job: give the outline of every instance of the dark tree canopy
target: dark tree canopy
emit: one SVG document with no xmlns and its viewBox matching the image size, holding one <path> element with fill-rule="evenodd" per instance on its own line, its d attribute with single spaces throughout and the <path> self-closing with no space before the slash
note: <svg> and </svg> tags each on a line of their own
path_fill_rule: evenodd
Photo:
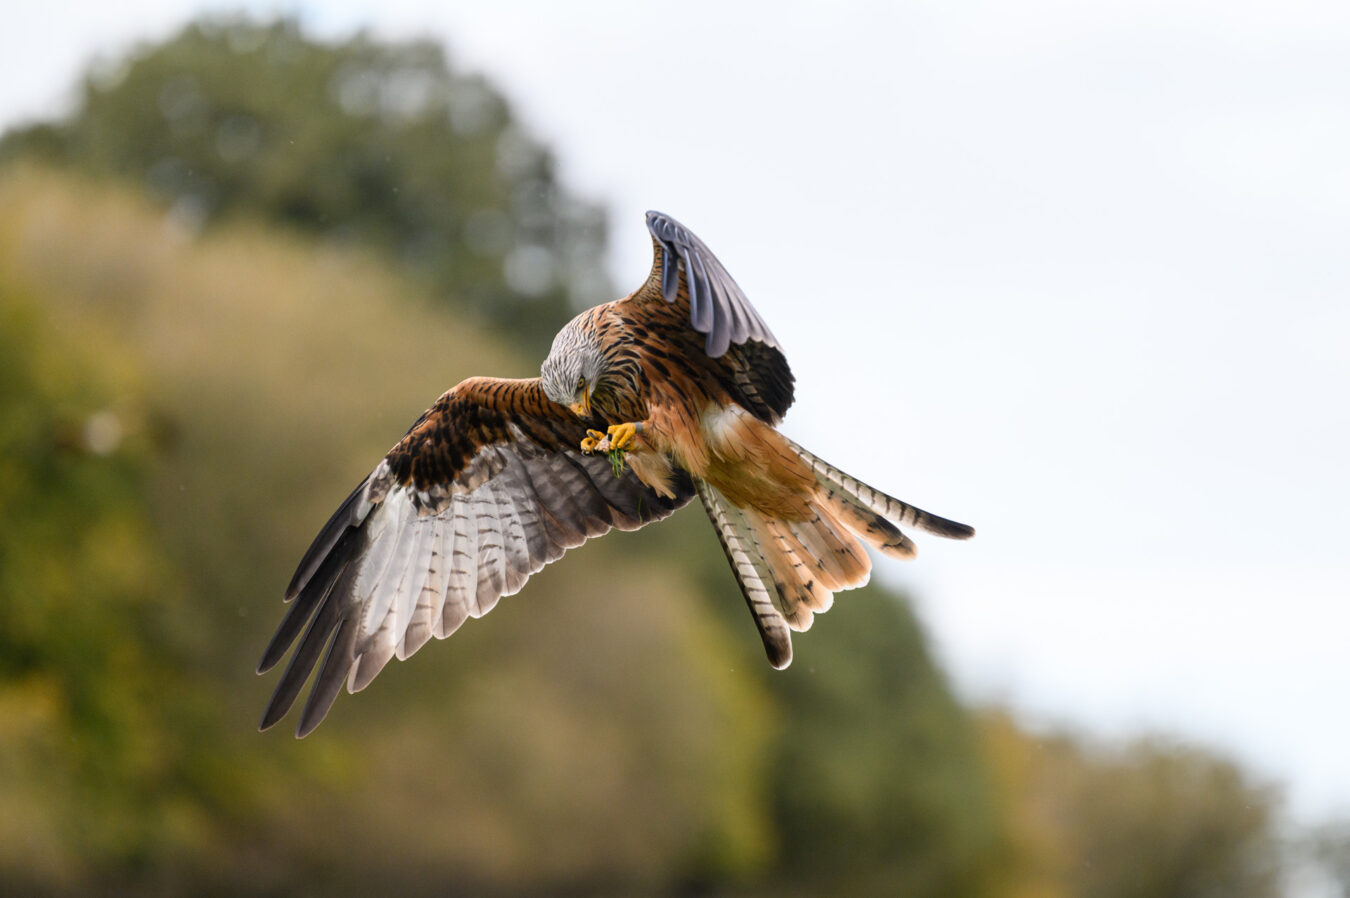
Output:
<svg viewBox="0 0 1350 898">
<path fill-rule="evenodd" d="M 559 187 L 552 155 L 523 131 L 503 97 L 480 76 L 453 71 L 440 45 L 430 42 L 382 43 L 362 34 L 334 44 L 309 39 L 292 20 L 268 25 L 209 21 L 190 25 L 168 42 L 142 48 L 116 64 L 97 67 L 85 78 L 81 104 L 69 120 L 39 125 L 6 136 L 0 155 L 34 154 L 100 173 L 137 179 L 188 225 L 202 226 L 235 213 L 258 214 L 304 231 L 389 252 L 400 266 L 429 278 L 436 294 L 522 336 L 532 349 L 543 348 L 573 306 L 610 298 L 600 259 L 605 237 L 603 213 Z"/>
</svg>

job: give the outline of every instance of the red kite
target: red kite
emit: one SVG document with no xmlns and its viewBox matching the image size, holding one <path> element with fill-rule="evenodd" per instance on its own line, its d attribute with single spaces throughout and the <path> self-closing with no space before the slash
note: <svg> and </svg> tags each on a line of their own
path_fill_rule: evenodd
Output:
<svg viewBox="0 0 1350 898">
<path fill-rule="evenodd" d="M 351 693 L 363 689 L 392 657 L 407 658 L 432 637 L 446 638 L 468 618 L 482 616 L 568 549 L 617 527 L 628 531 L 666 517 L 698 496 L 711 519 L 775 669 L 791 663 L 790 629 L 804 630 L 833 603 L 833 592 L 866 584 L 872 563 L 859 540 L 894 558 L 911 558 L 916 548 L 897 524 L 960 540 L 974 535 L 973 528 L 922 511 L 859 482 L 786 438 L 774 428 L 793 401 L 793 376 L 776 340 L 730 275 L 703 242 L 668 215 L 647 213 L 655 260 L 647 282 L 628 297 L 582 312 L 559 332 L 537 379 L 469 378 L 442 395 L 340 506 L 305 553 L 285 593 L 290 607 L 260 662 L 259 673 L 271 669 L 305 631 L 260 721 L 265 730 L 286 714 L 327 646 L 296 731 L 304 737 L 322 721 L 344 683 Z"/>
</svg>

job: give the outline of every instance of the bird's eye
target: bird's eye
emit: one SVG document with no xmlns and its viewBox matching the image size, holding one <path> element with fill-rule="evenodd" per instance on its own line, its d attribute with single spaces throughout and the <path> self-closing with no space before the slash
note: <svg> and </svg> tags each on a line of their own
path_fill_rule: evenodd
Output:
<svg viewBox="0 0 1350 898">
<path fill-rule="evenodd" d="M 580 392 L 584 391 L 586 384 L 586 378 L 583 376 L 578 379 L 577 391 Z"/>
</svg>

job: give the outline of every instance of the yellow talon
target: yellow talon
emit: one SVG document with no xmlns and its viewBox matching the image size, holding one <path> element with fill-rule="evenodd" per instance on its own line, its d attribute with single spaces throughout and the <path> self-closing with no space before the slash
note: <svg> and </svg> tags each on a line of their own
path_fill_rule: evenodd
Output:
<svg viewBox="0 0 1350 898">
<path fill-rule="evenodd" d="M 630 422 L 608 426 L 609 446 L 610 450 L 626 450 L 630 448 L 638 429 L 638 425 Z"/>
<path fill-rule="evenodd" d="M 581 441 L 580 445 L 581 451 L 585 454 L 590 454 L 598 450 L 600 442 L 605 438 L 606 434 L 600 432 L 592 429 L 588 429 L 586 437 Z"/>
</svg>

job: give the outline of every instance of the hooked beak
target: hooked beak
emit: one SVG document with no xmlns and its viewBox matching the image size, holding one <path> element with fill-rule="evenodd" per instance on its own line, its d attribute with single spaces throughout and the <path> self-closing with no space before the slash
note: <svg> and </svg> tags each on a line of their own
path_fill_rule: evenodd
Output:
<svg viewBox="0 0 1350 898">
<path fill-rule="evenodd" d="M 578 416 L 584 418 L 588 418 L 591 416 L 590 395 L 589 390 L 583 392 L 581 400 L 570 405 L 570 409 Z"/>
</svg>

